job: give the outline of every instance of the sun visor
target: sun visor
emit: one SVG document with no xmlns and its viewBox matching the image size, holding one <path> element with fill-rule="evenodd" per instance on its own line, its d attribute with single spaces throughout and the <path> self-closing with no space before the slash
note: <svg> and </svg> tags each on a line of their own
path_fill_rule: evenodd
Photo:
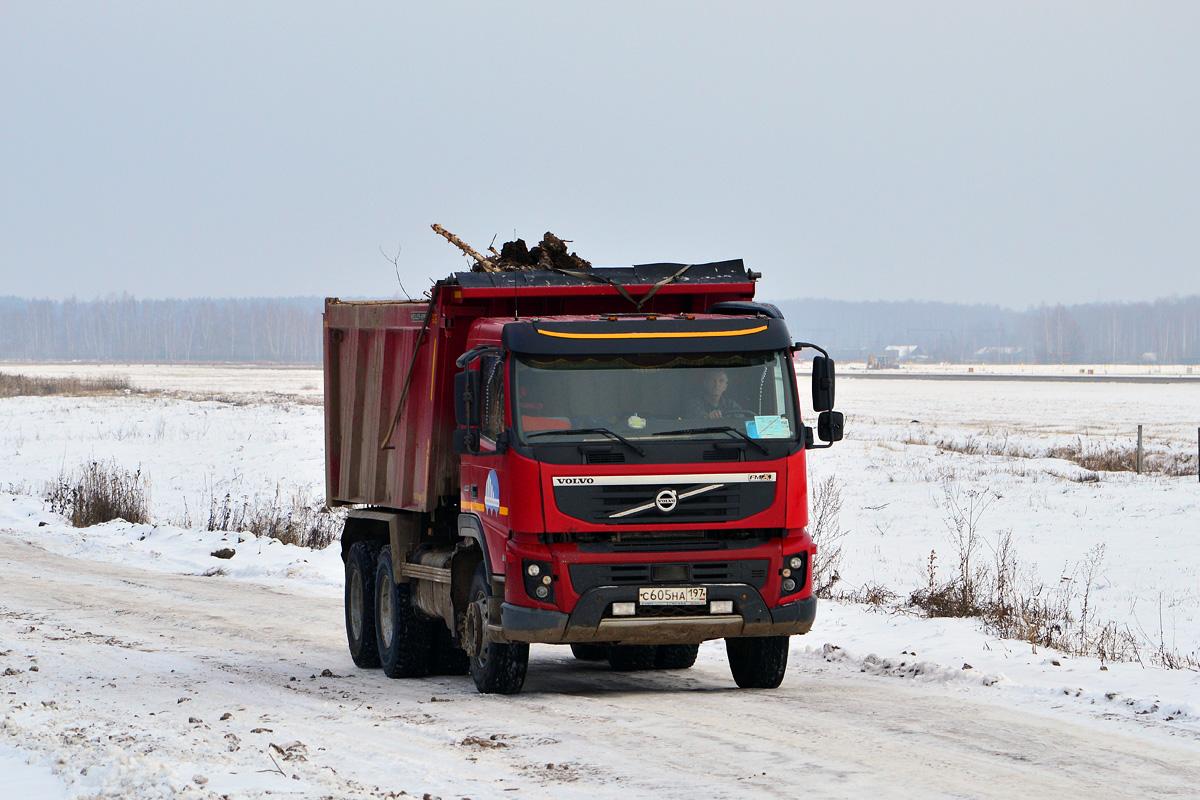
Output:
<svg viewBox="0 0 1200 800">
<path fill-rule="evenodd" d="M 605 354 L 612 353 L 688 353 L 766 351 L 788 349 L 792 344 L 785 322 L 779 319 L 673 319 L 661 317 L 653 320 L 621 318 L 611 321 L 552 322 L 526 321 L 508 323 L 502 331 L 502 344 L 512 352 L 533 355 Z"/>
</svg>

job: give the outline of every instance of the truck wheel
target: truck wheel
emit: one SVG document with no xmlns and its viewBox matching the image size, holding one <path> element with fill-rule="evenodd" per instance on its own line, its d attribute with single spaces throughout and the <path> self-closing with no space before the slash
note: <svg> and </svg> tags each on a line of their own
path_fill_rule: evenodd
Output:
<svg viewBox="0 0 1200 800">
<path fill-rule="evenodd" d="M 470 653 L 470 670 L 478 691 L 482 693 L 515 694 L 521 690 L 527 671 L 529 648 L 527 643 L 502 643 L 489 641 L 487 636 L 488 604 L 492 593 L 485 566 L 480 564 L 473 579 L 470 590 L 466 624 Z"/>
<path fill-rule="evenodd" d="M 396 584 L 393 580 L 393 566 L 390 547 L 383 547 L 379 555 L 375 577 L 376 633 L 379 657 L 385 673 L 392 678 L 420 677 L 428 674 L 431 645 L 431 623 L 419 615 L 411 600 L 410 587 L 406 584 Z"/>
<path fill-rule="evenodd" d="M 380 666 L 375 627 L 375 575 L 380 543 L 372 541 L 359 541 L 350 546 L 345 563 L 345 609 L 347 640 L 353 661 L 359 668 L 372 668 Z"/>
<path fill-rule="evenodd" d="M 613 645 L 608 651 L 608 659 L 611 667 L 616 670 L 623 671 L 633 671 L 654 669 L 658 647 L 654 645 Z"/>
<path fill-rule="evenodd" d="M 687 644 L 683 645 L 658 645 L 654 667 L 658 669 L 687 669 L 693 666 L 697 658 L 699 644 Z"/>
<path fill-rule="evenodd" d="M 580 643 L 580 644 L 570 644 L 571 651 L 576 659 L 584 661 L 602 661 L 606 659 L 608 654 L 608 646 L 599 644 Z"/>
<path fill-rule="evenodd" d="M 727 654 L 732 674 L 737 685 L 742 688 L 775 688 L 780 685 L 785 674 L 788 660 L 789 636 L 768 637 L 726 638 Z"/>
<path fill-rule="evenodd" d="M 468 673 L 470 666 L 470 660 L 466 653 L 460 648 L 455 646 L 451 635 L 445 623 L 434 620 L 432 624 L 433 629 L 429 671 L 433 675 L 464 675 Z"/>
</svg>

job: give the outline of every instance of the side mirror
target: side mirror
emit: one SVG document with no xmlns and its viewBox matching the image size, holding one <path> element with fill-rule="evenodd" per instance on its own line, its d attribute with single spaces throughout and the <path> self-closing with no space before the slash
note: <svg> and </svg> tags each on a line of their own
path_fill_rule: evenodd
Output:
<svg viewBox="0 0 1200 800">
<path fill-rule="evenodd" d="M 459 456 L 477 452 L 479 448 L 480 395 L 479 390 L 480 384 L 479 371 L 465 369 L 455 375 L 454 386 L 454 396 L 455 418 L 457 428 L 454 432 L 453 443 L 454 452 Z"/>
<path fill-rule="evenodd" d="M 843 439 L 844 416 L 841 412 L 829 411 L 824 411 L 818 417 L 817 434 L 821 441 L 833 443 Z"/>
<path fill-rule="evenodd" d="M 454 383 L 455 421 L 458 426 L 478 427 L 480 418 L 479 407 L 479 372 L 467 369 L 456 374 Z"/>
<path fill-rule="evenodd" d="M 812 398 L 814 410 L 820 412 L 830 411 L 834 408 L 835 392 L 835 365 L 833 359 L 825 356 L 814 356 L 812 363 Z"/>
<path fill-rule="evenodd" d="M 473 453 L 477 448 L 477 441 L 472 431 L 464 427 L 454 430 L 453 439 L 453 449 L 456 455 L 467 455 Z"/>
</svg>

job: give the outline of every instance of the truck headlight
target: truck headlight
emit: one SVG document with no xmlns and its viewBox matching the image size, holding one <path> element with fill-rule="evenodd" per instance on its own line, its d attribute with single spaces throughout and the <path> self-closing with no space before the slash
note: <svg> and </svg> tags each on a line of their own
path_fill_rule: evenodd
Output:
<svg viewBox="0 0 1200 800">
<path fill-rule="evenodd" d="M 785 596 L 799 592 L 805 588 L 808 575 L 808 552 L 800 552 L 783 558 L 783 567 L 779 573 L 781 577 L 780 595 Z"/>
<path fill-rule="evenodd" d="M 554 599 L 552 563 L 537 561 L 530 559 L 524 559 L 522 563 L 523 580 L 525 591 L 527 596 L 542 602 L 554 603 Z"/>
</svg>

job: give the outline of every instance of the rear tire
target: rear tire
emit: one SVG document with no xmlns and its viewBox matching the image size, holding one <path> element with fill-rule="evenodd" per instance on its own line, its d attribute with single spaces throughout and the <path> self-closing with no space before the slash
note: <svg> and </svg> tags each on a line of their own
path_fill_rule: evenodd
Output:
<svg viewBox="0 0 1200 800">
<path fill-rule="evenodd" d="M 658 647 L 654 645 L 614 645 L 609 648 L 608 657 L 610 665 L 614 670 L 623 671 L 636 671 L 653 669 L 655 665 Z"/>
<path fill-rule="evenodd" d="M 777 688 L 781 683 L 786 672 L 789 647 L 789 636 L 784 636 L 768 637 L 726 638 L 727 654 L 732 674 L 736 684 L 742 688 L 755 688 L 766 689 Z"/>
<path fill-rule="evenodd" d="M 385 547 L 379 554 L 375 576 L 376 620 L 376 633 L 379 657 L 385 673 L 391 678 L 421 677 L 429 673 L 432 630 L 431 622 L 419 614 L 411 601 L 409 584 L 396 584 L 393 580 L 393 565 L 390 547 Z"/>
<path fill-rule="evenodd" d="M 380 543 L 375 541 L 361 541 L 353 543 L 347 553 L 345 563 L 345 609 L 347 640 L 353 662 L 360 668 L 375 668 L 381 665 L 377 643 L 375 624 L 375 577 Z"/>
<path fill-rule="evenodd" d="M 580 643 L 569 645 L 574 656 L 577 660 L 588 661 L 603 661 L 607 659 L 608 651 L 608 646 L 600 644 Z"/>
<path fill-rule="evenodd" d="M 688 644 L 680 645 L 659 645 L 654 665 L 656 669 L 687 669 L 693 666 L 698 656 L 699 644 Z"/>
<path fill-rule="evenodd" d="M 469 594 L 468 631 L 474 631 L 476 656 L 470 658 L 470 671 L 478 691 L 482 693 L 515 694 L 521 691 L 527 672 L 529 649 L 528 643 L 502 643 L 488 641 L 486 633 L 489 600 L 492 594 L 485 565 L 480 563 L 474 576 Z"/>
</svg>

